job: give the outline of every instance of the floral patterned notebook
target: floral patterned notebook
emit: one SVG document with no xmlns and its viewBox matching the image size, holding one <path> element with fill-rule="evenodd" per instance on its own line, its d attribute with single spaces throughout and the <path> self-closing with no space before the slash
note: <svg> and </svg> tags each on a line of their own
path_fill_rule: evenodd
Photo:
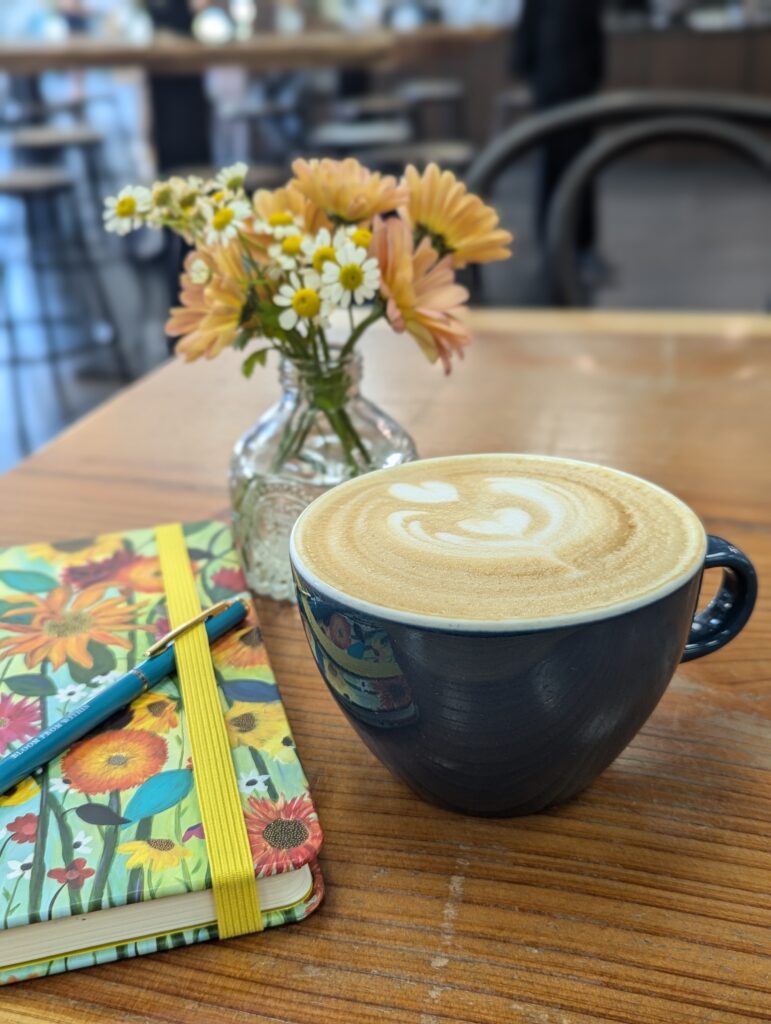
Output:
<svg viewBox="0 0 771 1024">
<path fill-rule="evenodd" d="M 0 984 L 202 941 L 218 935 L 213 918 L 195 927 L 183 927 L 176 908 L 193 904 L 164 899 L 202 893 L 210 888 L 210 875 L 181 698 L 176 677 L 171 677 L 53 761 L 39 777 L 26 780 L 0 798 Z M 30 545 L 0 551 L 0 758 L 138 662 L 151 642 L 169 629 L 154 530 L 146 529 L 74 542 Z M 213 645 L 213 660 L 267 927 L 300 920 L 318 907 L 324 888 L 316 862 L 322 834 L 253 610 L 244 624 Z M 203 608 L 246 589 L 228 526 L 218 521 L 185 525 L 185 538 Z M 67 955 L 39 957 L 62 918 L 85 921 L 75 949 L 67 938 Z M 111 922 L 109 943 L 93 941 L 98 920 Z M 129 942 L 121 932 L 127 911 L 134 915 Z M 131 905 L 156 900 L 142 910 L 146 925 Z M 275 895 L 263 898 L 264 879 Z"/>
</svg>

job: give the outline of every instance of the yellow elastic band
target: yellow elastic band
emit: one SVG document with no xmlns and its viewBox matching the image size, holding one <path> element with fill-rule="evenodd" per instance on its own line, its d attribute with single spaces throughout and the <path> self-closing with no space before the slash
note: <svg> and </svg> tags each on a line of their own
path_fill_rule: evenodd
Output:
<svg viewBox="0 0 771 1024">
<path fill-rule="evenodd" d="M 211 873 L 219 936 L 225 938 L 261 930 L 263 926 L 251 853 L 205 627 L 200 623 L 174 642 L 178 674 L 192 754 L 194 773 Z M 201 609 L 181 524 L 170 524 L 156 528 L 156 539 L 166 595 L 170 625 L 174 628 L 198 614 Z"/>
</svg>

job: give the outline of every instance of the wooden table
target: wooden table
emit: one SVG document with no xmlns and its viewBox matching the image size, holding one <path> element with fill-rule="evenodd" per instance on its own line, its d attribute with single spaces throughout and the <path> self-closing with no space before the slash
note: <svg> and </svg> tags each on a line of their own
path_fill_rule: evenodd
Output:
<svg viewBox="0 0 771 1024">
<path fill-rule="evenodd" d="M 319 681 L 292 607 L 261 602 L 260 613 L 284 699 L 326 831 L 323 865 L 329 893 L 320 911 L 301 925 L 12 986 L 0 994 L 1 1022 L 281 1022 L 285 1024 L 599 1024 L 747 1024 L 771 1019 L 771 846 L 771 603 L 762 587 L 759 607 L 743 636 L 713 657 L 682 667 L 650 722 L 622 756 L 576 801 L 547 813 L 514 820 L 474 820 L 426 806 L 390 776 L 356 738 Z M 423 454 L 510 449 L 591 458 L 644 475 L 678 493 L 698 511 L 707 527 L 744 547 L 766 580 L 771 572 L 771 322 L 769 318 L 477 312 L 472 318 L 477 341 L 450 379 L 427 367 L 409 340 L 380 333 L 365 344 L 366 391 L 412 430 Z M 231 443 L 276 393 L 274 372 L 246 383 L 226 355 L 212 364 L 170 365 L 130 388 L 0 481 L 0 541 L 12 543 L 207 516 L 226 507 L 225 472 Z"/>
<path fill-rule="evenodd" d="M 316 29 L 291 36 L 270 32 L 257 34 L 249 39 L 216 46 L 203 44 L 193 38 L 159 31 L 148 45 L 139 45 L 119 40 L 105 40 L 77 35 L 60 42 L 16 42 L 0 44 L 0 69 L 9 74 L 38 74 L 51 69 L 80 69 L 92 67 L 137 67 L 160 74 L 192 74 L 214 67 L 235 65 L 255 72 L 303 70 L 312 67 L 370 67 L 386 64 L 401 64 L 462 52 L 469 47 L 501 35 L 505 30 L 494 27 L 457 28 L 437 24 L 406 33 L 381 30 L 359 33 Z"/>
</svg>

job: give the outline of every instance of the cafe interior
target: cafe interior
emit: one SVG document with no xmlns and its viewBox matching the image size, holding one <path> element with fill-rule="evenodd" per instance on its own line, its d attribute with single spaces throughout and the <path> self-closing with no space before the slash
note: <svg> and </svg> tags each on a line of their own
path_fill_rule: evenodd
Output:
<svg viewBox="0 0 771 1024">
<path fill-rule="evenodd" d="M 424 366 L 400 333 L 366 349 L 363 386 L 410 428 L 422 455 L 467 450 L 546 450 L 629 468 L 684 494 L 697 511 L 769 563 L 771 304 L 771 0 L 0 0 L 0 461 L 11 542 L 102 528 L 101 503 L 113 500 L 106 527 L 148 526 L 166 514 L 192 519 L 226 507 L 227 456 L 237 436 L 279 395 L 276 367 L 250 364 L 255 376 L 227 398 L 224 360 L 182 366 L 166 327 L 191 247 L 183 232 L 132 223 L 133 230 L 108 230 L 121 196 L 171 178 L 211 182 L 222 168 L 242 168 L 246 196 L 283 187 L 300 160 L 352 158 L 384 176 L 438 164 L 494 208 L 511 242 L 512 258 L 458 268 L 456 281 L 468 292 L 472 343 L 450 376 Z M 18 985 L 0 1020 L 72 1020 L 96 1007 L 99 1020 L 234 1020 L 326 1024 L 344 1020 L 414 1024 L 744 1024 L 771 1020 L 767 746 L 769 619 L 768 608 L 737 644 L 735 657 L 683 678 L 658 731 L 577 809 L 528 827 L 485 821 L 481 852 L 501 873 L 475 889 L 476 832 L 449 811 L 429 820 L 358 745 L 344 792 L 334 788 L 339 758 L 320 736 L 333 709 L 315 713 L 283 688 L 328 834 L 328 896 L 313 940 L 288 938 L 275 959 L 237 938 L 230 953 L 165 953 L 134 983 L 114 965 L 86 973 L 85 994 L 61 978 Z M 280 647 L 284 620 L 259 609 L 281 684 L 296 668 Z M 346 862 L 345 828 L 358 844 L 356 866 Z M 156 511 L 150 486 L 169 488 Z M 385 804 L 368 804 L 368 784 Z"/>
</svg>

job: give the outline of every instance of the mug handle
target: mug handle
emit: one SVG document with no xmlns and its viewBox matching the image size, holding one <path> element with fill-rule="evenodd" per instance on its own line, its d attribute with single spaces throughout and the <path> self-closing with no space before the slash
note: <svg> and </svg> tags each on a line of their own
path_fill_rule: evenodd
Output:
<svg viewBox="0 0 771 1024">
<path fill-rule="evenodd" d="M 757 578 L 753 565 L 744 553 L 736 547 L 720 537 L 708 535 L 707 553 L 704 564 L 704 569 L 720 567 L 724 570 L 720 588 L 705 610 L 695 615 L 682 658 L 683 662 L 699 658 L 721 648 L 739 633 L 751 615 L 757 595 Z"/>
</svg>

